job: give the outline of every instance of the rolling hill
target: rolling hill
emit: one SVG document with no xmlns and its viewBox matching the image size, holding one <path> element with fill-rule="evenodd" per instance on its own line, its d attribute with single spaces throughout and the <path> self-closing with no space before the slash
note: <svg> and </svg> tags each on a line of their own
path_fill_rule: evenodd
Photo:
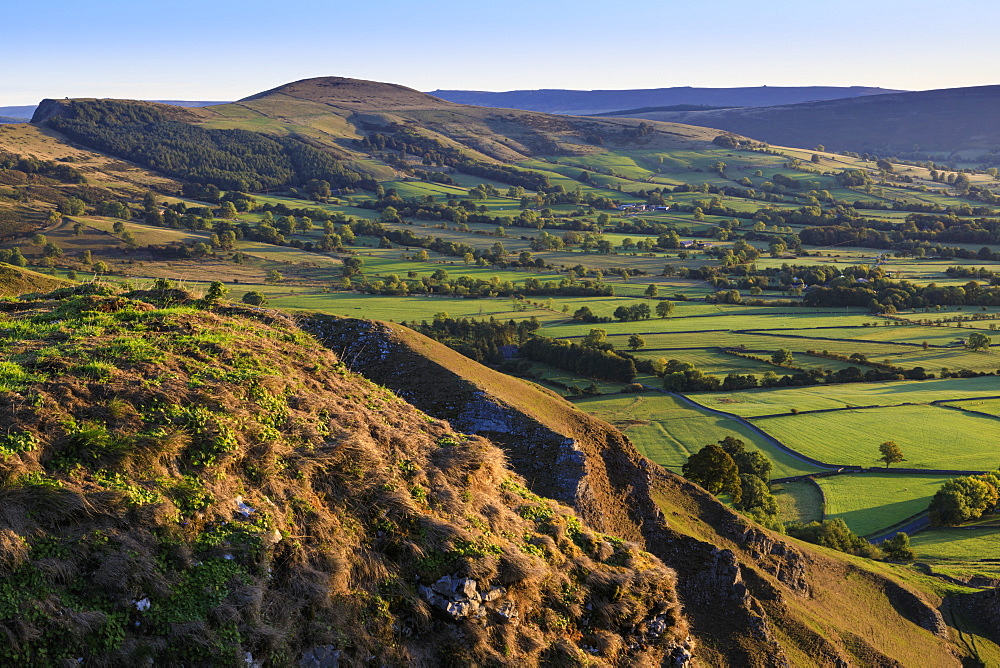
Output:
<svg viewBox="0 0 1000 668">
<path fill-rule="evenodd" d="M 628 112 L 629 117 L 684 123 L 727 130 L 779 145 L 810 147 L 821 144 L 830 149 L 885 154 L 966 152 L 975 155 L 1000 149 L 1000 85 L 914 92 L 904 92 L 766 107 L 684 112 Z"/>
<path fill-rule="evenodd" d="M 496 92 L 460 90 L 435 90 L 429 94 L 457 103 L 489 107 L 510 108 L 560 114 L 584 115 L 643 107 L 683 105 L 703 105 L 729 107 L 770 106 L 810 101 L 855 97 L 899 92 L 894 90 L 863 86 L 841 87 L 812 86 L 806 87 L 769 87 L 699 88 L 688 86 L 651 89 L 611 90 L 569 90 L 551 89 Z"/>
<path fill-rule="evenodd" d="M 541 152 L 585 153 L 594 150 L 591 140 L 602 140 L 609 145 L 633 145 L 683 147 L 709 142 L 716 134 L 701 128 L 676 124 L 648 124 L 649 130 L 639 138 L 634 131 L 640 123 L 629 119 L 573 118 L 513 109 L 502 110 L 453 103 L 400 85 L 334 77 L 322 77 L 290 83 L 228 104 L 182 109 L 164 105 L 151 105 L 173 118 L 209 129 L 243 129 L 297 138 L 356 158 L 365 153 L 353 142 L 369 133 L 406 130 L 420 138 L 438 142 L 473 158 L 492 160 L 517 160 Z M 44 100 L 31 121 L 43 125 L 53 117 L 72 115 L 85 100 Z"/>
</svg>

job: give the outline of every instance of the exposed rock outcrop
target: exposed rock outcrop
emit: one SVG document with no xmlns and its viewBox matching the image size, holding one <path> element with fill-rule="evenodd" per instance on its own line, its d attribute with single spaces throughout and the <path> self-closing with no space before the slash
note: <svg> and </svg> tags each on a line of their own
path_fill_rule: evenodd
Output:
<svg viewBox="0 0 1000 668">
<path fill-rule="evenodd" d="M 392 389 L 433 416 L 447 419 L 464 432 L 482 434 L 502 446 L 513 468 L 530 482 L 534 491 L 572 503 L 591 526 L 640 543 L 677 572 L 679 595 L 702 652 L 727 665 L 786 667 L 795 663 L 783 646 L 790 638 L 821 665 L 898 665 L 893 648 L 879 647 L 879 640 L 845 627 L 838 637 L 816 631 L 812 621 L 793 610 L 799 605 L 814 606 L 817 573 L 861 578 L 881 599 L 885 614 L 898 615 L 901 625 L 911 623 L 933 633 L 943 641 L 929 650 L 941 666 L 957 663 L 952 647 L 945 641 L 947 628 L 936 608 L 913 591 L 885 577 L 802 548 L 732 512 L 698 486 L 667 472 L 640 455 L 622 433 L 601 421 L 582 414 L 560 396 L 485 368 L 406 328 L 368 321 L 320 318 L 304 324 L 338 352 L 352 369 Z M 671 527 L 671 513 L 664 514 L 663 500 L 680 504 L 678 514 L 687 524 L 683 531 Z M 678 645 L 673 656 L 680 666 L 690 658 L 690 650 Z M 458 606 L 451 611 L 466 615 L 471 608 Z"/>
</svg>

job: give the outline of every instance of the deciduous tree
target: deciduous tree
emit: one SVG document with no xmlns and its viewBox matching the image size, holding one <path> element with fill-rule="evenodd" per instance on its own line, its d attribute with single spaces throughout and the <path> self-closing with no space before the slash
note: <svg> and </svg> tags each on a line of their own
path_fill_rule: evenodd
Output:
<svg viewBox="0 0 1000 668">
<path fill-rule="evenodd" d="M 737 466 L 732 457 L 717 444 L 709 444 L 689 457 L 688 461 L 682 466 L 682 472 L 684 477 L 700 485 L 713 495 L 728 493 L 736 504 L 741 500 L 742 492 L 741 483 Z"/>
<path fill-rule="evenodd" d="M 891 464 L 900 462 L 904 459 L 902 451 L 899 445 L 890 440 L 883 443 L 879 446 L 880 456 L 879 461 L 882 461 L 886 463 L 886 468 L 888 468 Z"/>
</svg>

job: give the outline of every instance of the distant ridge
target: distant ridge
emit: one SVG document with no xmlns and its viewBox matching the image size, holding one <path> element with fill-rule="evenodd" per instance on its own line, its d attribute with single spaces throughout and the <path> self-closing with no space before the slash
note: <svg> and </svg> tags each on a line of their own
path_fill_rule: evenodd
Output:
<svg viewBox="0 0 1000 668">
<path fill-rule="evenodd" d="M 15 123 L 28 122 L 35 112 L 38 105 L 18 105 L 12 106 L 0 107 L 0 123 Z M 175 106 L 194 108 L 227 103 L 223 101 L 196 101 L 174 100 L 146 100 L 153 102 L 168 104 Z"/>
<path fill-rule="evenodd" d="M 496 92 L 457 90 L 435 90 L 428 94 L 456 103 L 490 107 L 509 108 L 550 113 L 584 115 L 638 108 L 682 105 L 703 105 L 719 107 L 768 106 L 901 92 L 896 90 L 862 86 L 842 87 L 813 86 L 809 87 L 761 87 L 710 88 L 678 87 L 625 90 L 571 90 L 551 89 Z"/>
<path fill-rule="evenodd" d="M 965 151 L 995 151 L 1000 149 L 1000 85 L 993 85 L 888 94 L 766 107 L 680 112 L 619 112 L 616 117 L 640 118 L 722 129 L 780 145 L 811 147 L 822 144 L 829 149 L 888 154 L 911 154 Z"/>
</svg>

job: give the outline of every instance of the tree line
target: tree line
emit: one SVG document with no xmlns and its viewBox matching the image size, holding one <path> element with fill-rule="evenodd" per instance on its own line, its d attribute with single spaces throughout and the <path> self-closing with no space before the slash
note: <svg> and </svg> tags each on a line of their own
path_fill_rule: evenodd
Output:
<svg viewBox="0 0 1000 668">
<path fill-rule="evenodd" d="M 304 184 L 311 179 L 322 179 L 341 187 L 374 187 L 375 183 L 326 153 L 290 137 L 275 137 L 240 129 L 208 129 L 173 120 L 153 106 L 136 102 L 108 100 L 87 100 L 68 103 L 65 115 L 52 117 L 47 122 L 54 129 L 82 144 L 175 177 L 198 183 L 212 184 L 222 189 L 245 191 Z"/>
</svg>

